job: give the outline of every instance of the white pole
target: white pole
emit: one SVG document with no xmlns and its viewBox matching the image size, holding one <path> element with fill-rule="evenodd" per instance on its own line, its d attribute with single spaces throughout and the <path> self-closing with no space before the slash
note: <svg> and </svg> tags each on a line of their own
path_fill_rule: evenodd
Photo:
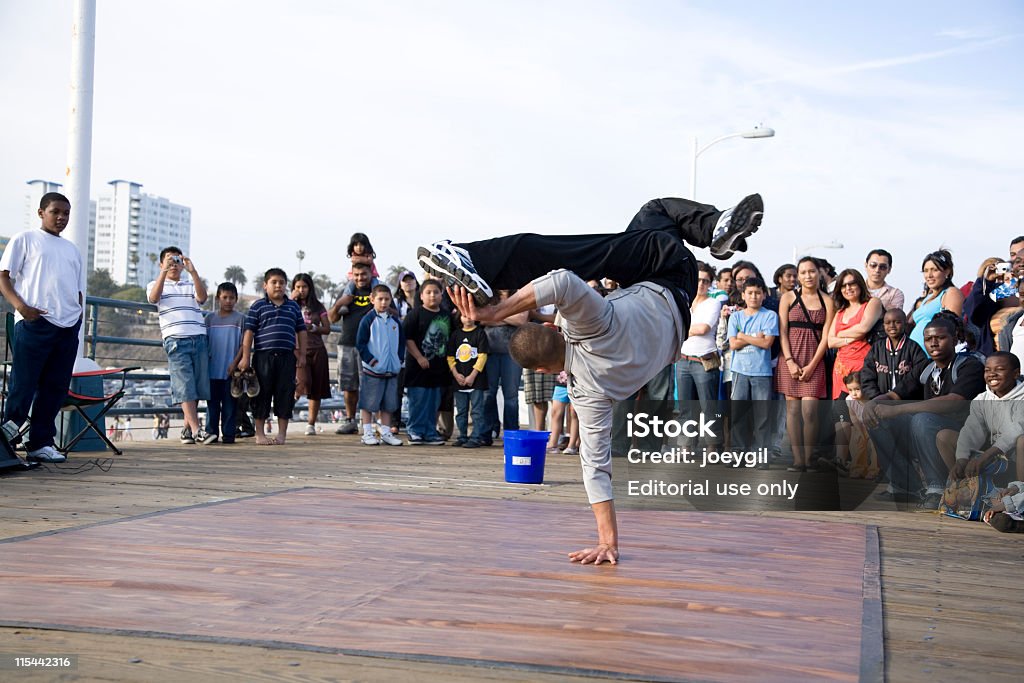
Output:
<svg viewBox="0 0 1024 683">
<path fill-rule="evenodd" d="M 95 37 L 96 9 L 95 0 L 75 0 L 72 31 L 72 55 L 70 89 L 70 102 L 66 180 L 67 191 L 72 207 L 70 219 L 64 235 L 78 247 L 83 257 L 83 262 L 87 261 L 89 236 L 91 158 Z M 86 276 L 89 264 L 84 264 L 81 286 L 84 295 L 86 289 Z M 84 356 L 84 323 L 80 337 L 79 355 Z"/>
<path fill-rule="evenodd" d="M 697 136 L 693 136 L 692 141 L 691 164 L 690 187 L 689 199 L 696 202 L 696 178 L 698 149 L 698 140 Z"/>
</svg>

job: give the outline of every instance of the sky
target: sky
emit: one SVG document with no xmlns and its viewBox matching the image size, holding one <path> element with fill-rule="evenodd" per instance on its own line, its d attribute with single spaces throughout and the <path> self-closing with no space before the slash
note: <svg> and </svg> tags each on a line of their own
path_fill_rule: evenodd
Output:
<svg viewBox="0 0 1024 683">
<path fill-rule="evenodd" d="M 204 278 L 219 281 L 228 265 L 241 265 L 251 277 L 274 265 L 296 273 L 296 251 L 305 251 L 304 269 L 344 278 L 348 238 L 356 230 L 370 235 L 381 273 L 392 265 L 414 266 L 416 245 L 443 238 L 465 241 L 521 232 L 561 234 L 620 231 L 648 198 L 688 195 L 692 138 L 706 142 L 760 124 L 776 129 L 773 139 L 727 139 L 703 152 L 698 161 L 697 199 L 725 208 L 752 191 L 762 193 L 766 207 L 763 227 L 751 240 L 748 255 L 768 276 L 797 251 L 826 257 L 838 267 L 861 267 L 869 249 L 882 246 L 894 254 L 893 282 L 913 299 L 920 291 L 922 258 L 941 244 L 952 249 L 958 284 L 973 278 L 983 258 L 1006 255 L 1010 239 L 1024 232 L 1019 207 L 1024 177 L 1024 5 L 1018 2 L 804 2 L 544 0 L 403 2 L 176 0 L 98 0 L 91 194 L 95 199 L 116 177 L 142 183 L 144 191 L 192 207 L 191 256 Z M 0 235 L 21 229 L 27 179 L 63 180 L 67 151 L 72 10 L 71 0 L 0 0 Z"/>
</svg>

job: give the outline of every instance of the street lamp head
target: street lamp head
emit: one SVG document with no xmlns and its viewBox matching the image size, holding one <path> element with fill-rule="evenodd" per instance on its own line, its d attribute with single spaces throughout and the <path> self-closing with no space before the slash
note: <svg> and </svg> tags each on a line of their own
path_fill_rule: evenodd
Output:
<svg viewBox="0 0 1024 683">
<path fill-rule="evenodd" d="M 742 133 L 742 137 L 749 139 L 754 138 L 766 138 L 773 137 L 775 133 L 774 129 L 769 127 L 762 127 L 758 126 L 746 132 Z"/>
</svg>

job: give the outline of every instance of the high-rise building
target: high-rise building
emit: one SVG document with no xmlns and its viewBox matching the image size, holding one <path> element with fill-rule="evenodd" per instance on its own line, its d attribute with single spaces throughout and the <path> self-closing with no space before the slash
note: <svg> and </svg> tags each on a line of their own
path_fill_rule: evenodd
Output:
<svg viewBox="0 0 1024 683">
<path fill-rule="evenodd" d="M 40 220 L 38 214 L 39 202 L 45 194 L 52 192 L 62 193 L 62 184 L 50 181 L 35 179 L 27 182 L 31 190 L 25 194 L 25 206 L 22 230 L 28 230 L 40 227 Z M 85 262 L 87 269 L 91 269 L 94 256 L 96 213 L 96 202 L 91 199 L 90 204 L 89 235 L 89 252 L 86 256 Z"/>
<path fill-rule="evenodd" d="M 141 184 L 125 180 L 113 180 L 109 182 L 113 189 L 111 193 L 100 197 L 97 203 L 95 227 L 95 243 L 92 269 L 107 269 L 114 281 L 131 285 L 145 286 L 149 281 L 156 279 L 159 268 L 157 262 L 159 253 L 164 247 L 174 245 L 189 253 L 191 226 L 191 208 L 170 202 L 167 198 L 141 193 Z"/>
</svg>

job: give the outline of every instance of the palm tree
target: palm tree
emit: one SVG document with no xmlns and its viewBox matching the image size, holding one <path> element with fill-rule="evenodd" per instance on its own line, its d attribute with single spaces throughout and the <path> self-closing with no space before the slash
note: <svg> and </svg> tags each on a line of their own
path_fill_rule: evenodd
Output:
<svg viewBox="0 0 1024 683">
<path fill-rule="evenodd" d="M 225 280 L 232 282 L 239 288 L 244 287 L 248 280 L 245 274 L 244 269 L 240 266 L 234 265 L 227 268 L 224 273 Z"/>
<path fill-rule="evenodd" d="M 252 281 L 256 294 L 260 294 L 263 290 L 263 283 L 264 273 L 260 272 L 256 278 Z"/>
<path fill-rule="evenodd" d="M 337 289 L 337 285 L 325 274 L 318 274 L 313 277 L 314 284 L 319 291 L 319 296 L 324 303 L 329 306 L 333 302 L 335 290 Z"/>
<path fill-rule="evenodd" d="M 299 272 L 302 272 L 302 263 L 305 258 L 306 254 L 303 250 L 298 250 L 296 253 L 296 257 L 299 262 L 299 267 L 298 265 Z"/>
<path fill-rule="evenodd" d="M 137 267 L 140 260 L 139 254 L 136 251 L 129 254 L 129 261 L 132 266 L 130 275 L 126 284 L 134 285 L 138 285 L 138 272 Z"/>
<path fill-rule="evenodd" d="M 399 279 L 401 274 L 406 271 L 410 271 L 413 270 L 403 265 L 394 265 L 390 266 L 384 279 L 384 282 L 393 290 L 397 289 L 399 285 Z"/>
</svg>

